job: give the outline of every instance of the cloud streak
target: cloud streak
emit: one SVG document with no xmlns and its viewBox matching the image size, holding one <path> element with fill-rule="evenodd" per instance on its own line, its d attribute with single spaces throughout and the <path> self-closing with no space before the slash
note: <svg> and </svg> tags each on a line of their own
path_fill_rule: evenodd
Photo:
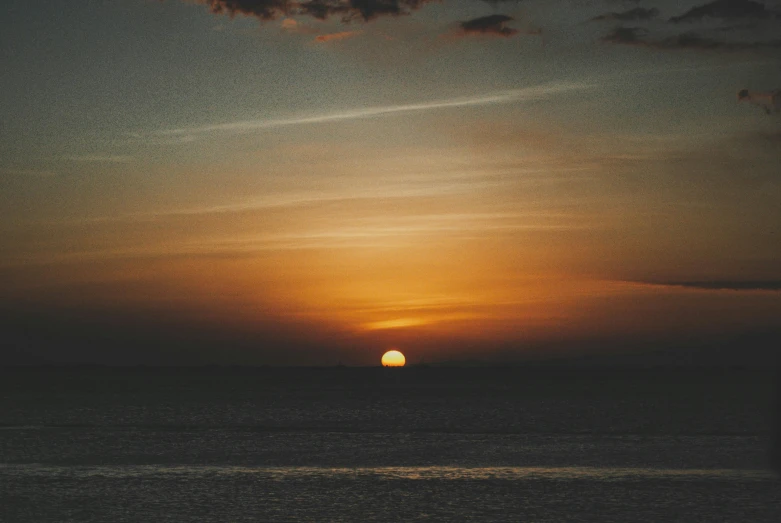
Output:
<svg viewBox="0 0 781 523">
<path fill-rule="evenodd" d="M 648 285 L 670 287 L 679 287 L 699 290 L 722 291 L 726 290 L 733 291 L 781 291 L 781 280 L 755 280 L 751 281 L 733 280 L 701 280 L 697 281 L 667 281 L 663 282 L 653 281 L 646 281 L 634 282 Z"/>
<path fill-rule="evenodd" d="M 378 106 L 317 115 L 292 117 L 287 118 L 250 120 L 192 127 L 160 130 L 152 134 L 158 136 L 178 136 L 183 135 L 192 136 L 213 133 L 240 133 L 291 126 L 318 124 L 363 119 L 377 118 L 399 114 L 424 112 L 438 110 L 540 100 L 561 93 L 592 88 L 592 84 L 563 82 L 542 85 L 467 97 L 463 97 L 408 104 L 403 104 L 388 106 Z"/>
</svg>

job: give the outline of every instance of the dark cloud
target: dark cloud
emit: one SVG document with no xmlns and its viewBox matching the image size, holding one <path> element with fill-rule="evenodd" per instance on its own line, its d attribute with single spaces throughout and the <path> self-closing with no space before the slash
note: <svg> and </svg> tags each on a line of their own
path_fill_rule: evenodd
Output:
<svg viewBox="0 0 781 523">
<path fill-rule="evenodd" d="M 638 27 L 617 27 L 613 31 L 601 38 L 603 42 L 622 45 L 632 45 L 664 50 L 691 50 L 714 51 L 757 51 L 775 49 L 781 49 L 781 39 L 765 41 L 732 41 L 705 36 L 692 32 L 688 32 L 660 39 L 653 39 L 647 38 L 649 33 L 646 29 Z"/>
<path fill-rule="evenodd" d="M 285 12 L 287 2 L 284 0 L 197 0 L 199 3 L 206 4 L 213 13 L 220 14 L 226 13 L 232 16 L 236 14 L 240 14 L 257 17 L 263 20 L 270 20 Z"/>
<path fill-rule="evenodd" d="M 702 36 L 691 32 L 681 34 L 652 43 L 649 46 L 664 49 L 681 49 L 704 50 L 741 51 L 748 50 L 781 49 L 781 40 L 761 41 L 748 42 L 742 41 L 733 41 L 721 40 Z"/>
<path fill-rule="evenodd" d="M 511 16 L 496 14 L 465 21 L 460 23 L 460 28 L 463 34 L 483 34 L 508 37 L 518 34 L 519 30 L 512 28 L 506 27 L 505 24 L 510 21 L 514 20 Z"/>
<path fill-rule="evenodd" d="M 767 9 L 765 4 L 751 0 L 715 0 L 715 1 L 693 8 L 681 15 L 670 18 L 670 22 L 676 23 L 701 21 L 706 18 L 713 18 L 725 20 L 729 20 L 750 19 L 754 20 L 781 19 L 781 13 Z"/>
<path fill-rule="evenodd" d="M 781 291 L 781 280 L 757 280 L 753 281 L 731 280 L 703 280 L 699 281 L 666 281 L 662 282 L 656 281 L 647 281 L 637 282 L 650 285 L 680 287 L 702 290 L 721 290 L 744 291 Z"/>
<path fill-rule="evenodd" d="M 313 0 L 301 3 L 299 9 L 304 13 L 312 16 L 318 19 L 327 19 L 330 15 L 339 13 L 343 15 L 346 13 L 337 11 L 336 10 L 339 6 L 330 5 L 333 3 L 322 0 Z"/>
<path fill-rule="evenodd" d="M 348 21 L 358 18 L 367 21 L 383 16 L 390 15 L 394 16 L 407 14 L 433 0 L 310 0 L 299 2 L 292 0 L 195 0 L 199 3 L 207 5 L 211 12 L 218 14 L 228 14 L 232 16 L 238 14 L 256 17 L 262 20 L 272 20 L 281 16 L 300 15 L 311 16 L 318 19 L 324 19 L 334 16 L 340 16 L 343 20 Z"/>
<path fill-rule="evenodd" d="M 608 13 L 592 18 L 592 21 L 628 21 L 649 20 L 655 18 L 659 15 L 659 10 L 655 8 L 645 9 L 647 8 L 638 7 L 622 12 L 614 12 Z"/>
</svg>

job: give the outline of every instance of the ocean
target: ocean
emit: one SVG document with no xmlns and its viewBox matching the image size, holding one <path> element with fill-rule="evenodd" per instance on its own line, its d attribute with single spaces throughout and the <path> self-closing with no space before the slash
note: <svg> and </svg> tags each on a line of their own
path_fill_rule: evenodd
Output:
<svg viewBox="0 0 781 523">
<path fill-rule="evenodd" d="M 47 522 L 502 521 L 558 522 L 565 521 L 777 521 L 781 511 L 781 480 L 767 467 L 775 402 L 775 373 L 740 369 L 619 369 L 414 367 L 399 369 L 367 368 L 7 368 L 0 371 L 0 522 Z"/>
</svg>

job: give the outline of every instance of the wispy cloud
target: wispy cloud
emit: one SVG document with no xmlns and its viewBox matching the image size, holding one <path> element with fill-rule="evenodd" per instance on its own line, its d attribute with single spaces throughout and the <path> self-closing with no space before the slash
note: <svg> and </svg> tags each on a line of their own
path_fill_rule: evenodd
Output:
<svg viewBox="0 0 781 523">
<path fill-rule="evenodd" d="M 301 250 L 327 248 L 386 247 L 404 245 L 426 241 L 431 238 L 458 238 L 466 240 L 484 238 L 486 234 L 514 234 L 543 231 L 550 234 L 575 230 L 586 230 L 598 228 L 596 224 L 584 223 L 571 216 L 527 213 L 452 213 L 379 218 L 367 217 L 351 220 L 349 224 L 338 221 L 320 224 L 310 229 L 227 238 L 221 237 L 197 239 L 193 244 L 183 244 L 180 248 L 189 253 L 192 249 L 202 248 L 207 252 L 243 253 L 267 250 Z"/>
<path fill-rule="evenodd" d="M 479 213 L 449 213 L 378 217 L 366 215 L 352 219 L 337 217 L 307 220 L 303 228 L 294 226 L 289 229 L 240 235 L 219 233 L 202 235 L 198 234 L 176 240 L 151 240 L 136 243 L 122 239 L 82 250 L 74 249 L 61 253 L 15 252 L 12 258 L 0 259 L 0 268 L 23 265 L 110 259 L 152 258 L 187 256 L 239 256 L 271 251 L 297 251 L 327 249 L 352 249 L 381 248 L 428 244 L 434 241 L 479 241 L 491 235 L 504 237 L 529 233 L 544 233 L 550 235 L 578 230 L 590 230 L 603 228 L 599 223 L 587 223 L 579 216 L 565 213 L 531 212 Z"/>
<path fill-rule="evenodd" d="M 123 155 L 76 155 L 72 156 L 68 156 L 67 159 L 72 161 L 79 162 L 110 163 L 128 163 L 133 160 L 133 156 Z"/>
<path fill-rule="evenodd" d="M 402 178 L 395 184 L 357 188 L 328 193 L 316 192 L 297 192 L 281 194 L 269 194 L 232 203 L 184 208 L 159 211 L 143 212 L 95 218 L 88 221 L 104 222 L 109 221 L 122 221 L 155 220 L 168 217 L 250 212 L 259 210 L 313 206 L 335 202 L 421 198 L 468 193 L 498 186 L 500 182 L 488 180 L 478 180 L 471 176 L 462 178 L 449 174 L 449 184 L 437 183 L 437 178 L 426 178 L 424 183 L 415 183 L 411 180 Z"/>
<path fill-rule="evenodd" d="M 561 93 L 592 88 L 594 84 L 564 82 L 547 84 L 468 97 L 462 97 L 407 104 L 387 106 L 379 106 L 357 109 L 350 109 L 339 112 L 315 115 L 273 119 L 248 120 L 195 127 L 167 129 L 153 132 L 154 136 L 174 136 L 185 135 L 192 136 L 209 133 L 239 133 L 290 126 L 325 123 L 382 117 L 405 113 L 411 113 L 456 108 L 510 103 L 545 99 Z"/>
</svg>

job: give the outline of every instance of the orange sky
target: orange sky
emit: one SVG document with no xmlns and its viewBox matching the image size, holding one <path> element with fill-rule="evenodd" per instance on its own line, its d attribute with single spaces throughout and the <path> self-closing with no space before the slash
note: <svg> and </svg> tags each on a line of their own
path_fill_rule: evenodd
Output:
<svg viewBox="0 0 781 523">
<path fill-rule="evenodd" d="M 0 288 L 8 361 L 217 362 L 319 364 L 374 362 L 391 345 L 403 349 L 410 362 L 454 358 L 515 359 L 534 354 L 712 346 L 749 337 L 771 346 L 781 330 L 781 268 L 778 116 L 735 101 L 738 87 L 777 88 L 778 53 L 760 45 L 747 48 L 739 35 L 716 51 L 676 49 L 669 41 L 620 42 L 593 19 L 607 8 L 597 4 L 563 11 L 540 1 L 511 12 L 517 32 L 479 20 L 504 7 L 465 1 L 428 5 L 408 15 L 345 23 L 336 18 L 320 21 L 305 14 L 263 22 L 251 17 L 219 17 L 192 3 L 129 2 L 97 9 L 83 5 L 64 15 L 20 6 L 7 32 L 16 43 L 2 117 L 7 129 L 0 137 L 1 223 Z M 24 29 L 50 30 L 53 39 L 40 48 Z M 660 10 L 671 17 L 685 8 L 660 1 Z M 86 28 L 80 41 L 55 27 Z M 544 27 L 545 47 L 531 28 Z"/>
</svg>

